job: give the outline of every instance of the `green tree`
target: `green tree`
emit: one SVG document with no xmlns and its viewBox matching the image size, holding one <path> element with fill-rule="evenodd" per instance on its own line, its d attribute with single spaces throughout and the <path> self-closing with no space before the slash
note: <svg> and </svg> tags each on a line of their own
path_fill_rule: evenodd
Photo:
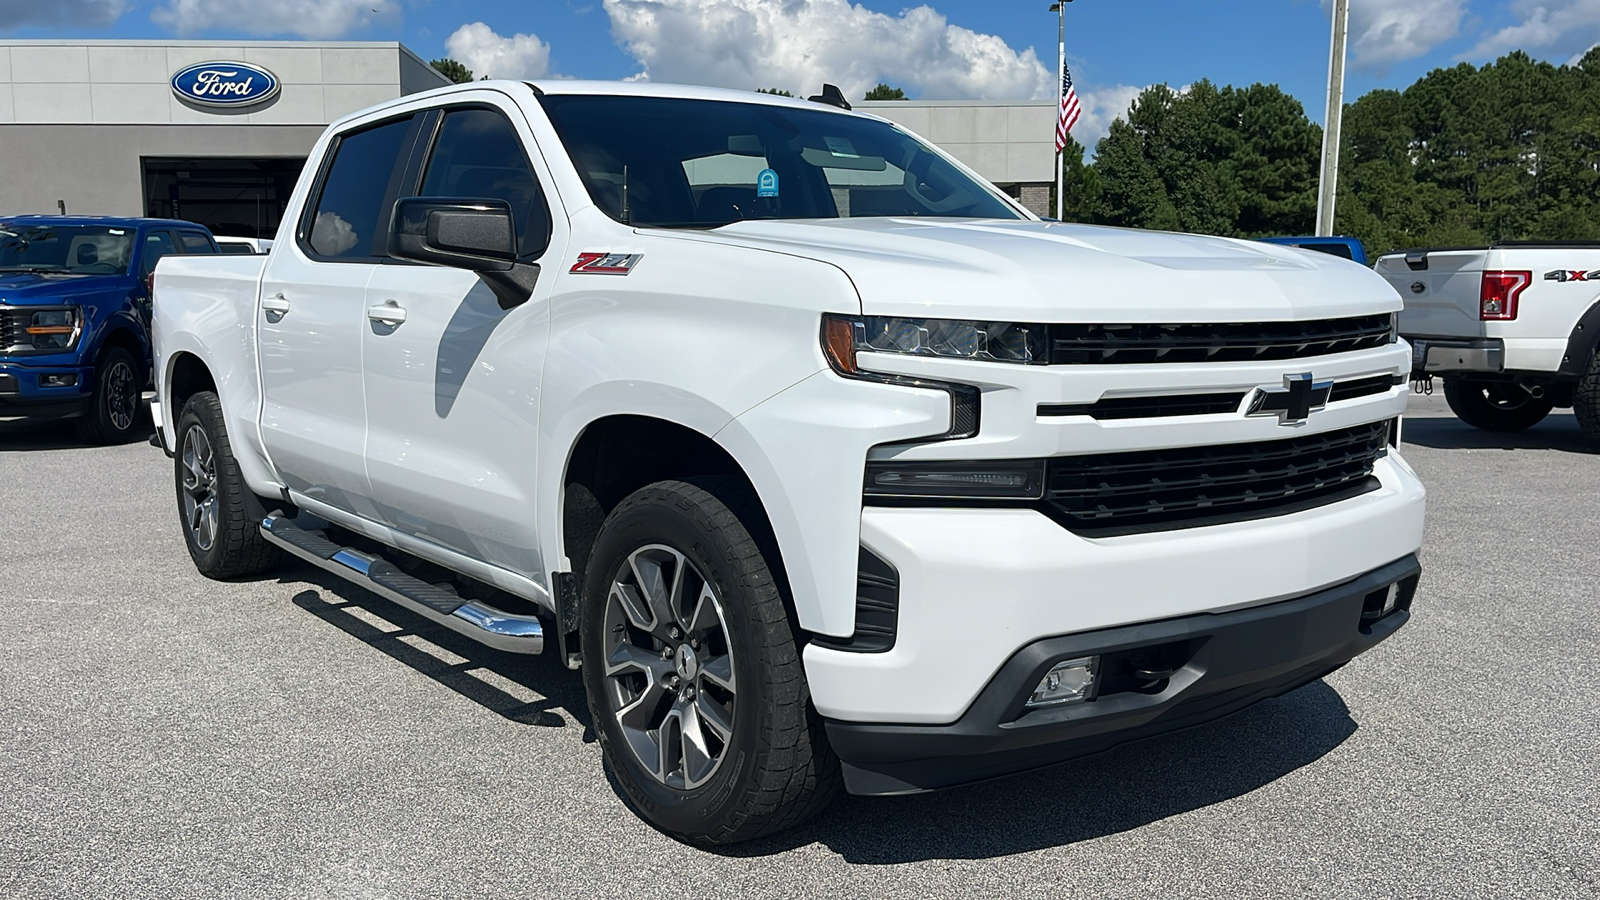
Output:
<svg viewBox="0 0 1600 900">
<path fill-rule="evenodd" d="M 453 59 L 446 58 L 432 60 L 430 64 L 433 68 L 449 79 L 452 83 L 459 84 L 470 82 L 474 80 L 473 72 L 463 64 Z"/>
<path fill-rule="evenodd" d="M 1180 94 L 1161 84 L 1144 91 L 1125 118 L 1117 120 L 1097 148 L 1092 218 L 1106 224 L 1229 235 L 1250 236 L 1304 232 L 1314 221 L 1317 159 L 1322 132 L 1306 118 L 1302 105 L 1275 86 L 1257 85 L 1242 89 L 1219 88 L 1204 79 Z"/>
<path fill-rule="evenodd" d="M 903 90 L 880 82 L 877 86 L 868 91 L 863 98 L 864 101 L 902 101 L 908 99 Z"/>
<path fill-rule="evenodd" d="M 774 88 L 758 88 L 755 92 L 771 95 L 785 97 L 794 97 L 792 93 L 786 90 Z"/>
</svg>

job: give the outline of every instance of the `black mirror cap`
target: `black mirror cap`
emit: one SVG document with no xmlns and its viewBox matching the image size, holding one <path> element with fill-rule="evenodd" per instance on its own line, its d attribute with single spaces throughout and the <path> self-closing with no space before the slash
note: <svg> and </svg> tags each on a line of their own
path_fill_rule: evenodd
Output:
<svg viewBox="0 0 1600 900">
<path fill-rule="evenodd" d="M 391 222 L 388 253 L 395 258 L 479 272 L 502 272 L 511 270 L 517 259 L 515 221 L 509 203 L 496 199 L 412 197 L 397 201 Z"/>
</svg>

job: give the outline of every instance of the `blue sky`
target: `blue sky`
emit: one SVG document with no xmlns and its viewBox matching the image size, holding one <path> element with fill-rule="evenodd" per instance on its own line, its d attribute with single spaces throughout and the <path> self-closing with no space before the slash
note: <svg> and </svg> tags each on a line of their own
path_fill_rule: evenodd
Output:
<svg viewBox="0 0 1600 900">
<path fill-rule="evenodd" d="M 1056 19 L 1047 0 L 933 0 L 923 5 L 881 0 L 0 0 L 0 36 L 19 38 L 275 38 L 399 40 L 427 58 L 451 55 L 494 77 L 648 78 L 743 87 L 769 86 L 810 92 L 826 77 L 854 93 L 882 79 L 918 96 L 939 98 L 1053 96 Z M 1068 54 L 1088 107 L 1081 137 L 1094 138 L 1143 86 L 1163 82 L 1179 87 L 1204 77 L 1220 83 L 1276 82 L 1301 99 L 1319 121 L 1324 100 L 1330 0 L 1234 0 L 1204 4 L 1188 0 L 1075 0 L 1068 8 Z M 1404 87 L 1436 66 L 1487 61 L 1514 47 L 1561 64 L 1600 42 L 1600 0 L 1353 0 L 1351 96 L 1379 87 Z"/>
</svg>

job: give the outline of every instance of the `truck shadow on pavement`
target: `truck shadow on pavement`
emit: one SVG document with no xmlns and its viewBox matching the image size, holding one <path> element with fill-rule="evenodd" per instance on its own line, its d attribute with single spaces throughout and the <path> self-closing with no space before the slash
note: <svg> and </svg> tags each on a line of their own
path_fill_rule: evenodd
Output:
<svg viewBox="0 0 1600 900">
<path fill-rule="evenodd" d="M 853 864 L 886 865 L 937 859 L 986 859 L 1063 846 L 1120 833 L 1248 794 L 1320 759 L 1353 735 L 1357 727 L 1338 692 L 1321 680 L 1283 696 L 1257 705 L 1222 720 L 1174 734 L 1141 740 L 1099 755 L 985 783 L 925 795 L 897 798 L 842 798 L 819 819 L 775 837 L 710 851 L 728 857 L 765 857 L 819 842 Z M 564 711 L 583 726 L 583 743 L 594 741 L 581 679 L 548 653 L 528 658 L 487 648 L 308 565 L 295 565 L 281 572 L 280 584 L 316 587 L 299 591 L 291 601 L 300 609 L 506 719 L 533 726 L 565 727 Z M 625 806 L 626 798 L 613 780 L 612 789 Z"/>
<path fill-rule="evenodd" d="M 1338 692 L 1321 680 L 1283 696 L 1257 705 L 1222 720 L 1170 735 L 1147 738 L 1098 755 L 1029 773 L 936 793 L 900 798 L 860 798 L 845 796 L 818 820 L 772 838 L 719 850 L 723 855 L 745 857 L 770 855 L 812 843 L 824 844 L 852 864 L 889 865 L 939 859 L 990 859 L 1068 845 L 1124 832 L 1248 794 L 1316 761 L 1343 743 L 1357 728 Z M 1280 794 L 1279 802 L 1295 802 Z"/>
<path fill-rule="evenodd" d="M 554 710 L 565 710 L 584 727 L 584 742 L 591 741 L 588 712 L 580 678 L 561 664 L 553 651 L 534 656 L 507 653 L 483 646 L 311 566 L 297 565 L 284 570 L 279 582 L 288 585 L 314 584 L 322 590 L 302 590 L 291 599 L 297 607 L 481 706 L 513 722 L 540 727 L 564 727 L 569 723 Z"/>
<path fill-rule="evenodd" d="M 1495 433 L 1474 428 L 1453 417 L 1408 417 L 1403 422 L 1403 442 L 1435 449 L 1555 450 L 1561 452 L 1589 455 L 1600 453 L 1600 439 L 1589 436 L 1578 426 L 1573 414 L 1554 414 L 1543 422 L 1524 432 L 1516 433 Z"/>
<path fill-rule="evenodd" d="M 109 446 L 86 441 L 79 437 L 72 423 L 36 423 L 23 421 L 0 423 L 0 451 L 46 451 L 80 449 L 96 449 Z M 125 444 L 108 445 L 112 447 L 147 444 L 154 435 L 154 428 L 142 430 Z"/>
</svg>

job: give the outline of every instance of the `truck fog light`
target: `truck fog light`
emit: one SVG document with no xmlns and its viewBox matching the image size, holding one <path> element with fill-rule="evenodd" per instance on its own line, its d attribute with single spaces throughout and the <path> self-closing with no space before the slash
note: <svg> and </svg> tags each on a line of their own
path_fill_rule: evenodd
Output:
<svg viewBox="0 0 1600 900">
<path fill-rule="evenodd" d="M 1064 661 L 1056 664 L 1044 676 L 1025 705 L 1032 708 L 1058 705 L 1086 700 L 1092 695 L 1096 679 L 1099 660 L 1098 656 Z"/>
<path fill-rule="evenodd" d="M 68 387 L 77 385 L 77 374 L 48 374 L 40 377 L 40 383 L 41 387 Z"/>
<path fill-rule="evenodd" d="M 1389 586 L 1382 609 L 1382 615 L 1386 616 L 1395 610 L 1400 594 L 1401 587 L 1399 581 Z"/>
</svg>

